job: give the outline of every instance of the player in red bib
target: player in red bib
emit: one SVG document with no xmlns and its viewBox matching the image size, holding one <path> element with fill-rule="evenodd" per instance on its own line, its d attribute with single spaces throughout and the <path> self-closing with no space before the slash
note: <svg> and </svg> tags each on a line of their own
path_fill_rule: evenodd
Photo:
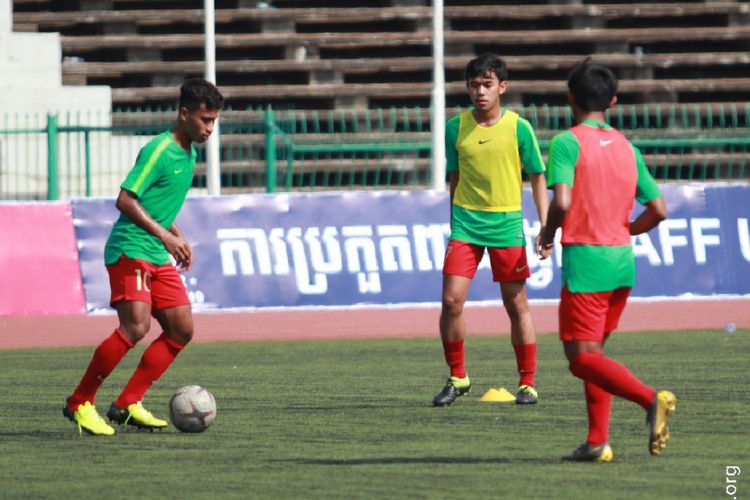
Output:
<svg viewBox="0 0 750 500">
<path fill-rule="evenodd" d="M 201 143 L 208 139 L 223 103 L 223 96 L 213 84 L 198 77 L 185 81 L 180 90 L 178 118 L 172 128 L 155 137 L 141 149 L 134 166 L 121 186 L 116 205 L 120 213 L 105 246 L 105 259 L 111 286 L 111 305 L 117 310 L 119 325 L 97 348 L 83 377 L 63 408 L 64 415 L 77 424 L 80 432 L 98 435 L 112 435 L 116 432 L 99 414 L 94 405 L 97 390 L 130 349 L 148 333 L 153 315 L 164 331 L 144 352 L 138 367 L 118 398 L 110 406 L 106 416 L 113 422 L 151 429 L 166 427 L 167 421 L 155 417 L 143 407 L 142 399 L 148 389 L 168 368 L 193 335 L 193 322 L 190 303 L 185 287 L 177 270 L 170 260 L 170 255 L 181 270 L 188 270 L 192 264 L 192 248 L 174 222 L 191 186 L 197 154 L 193 142 Z"/>
<path fill-rule="evenodd" d="M 623 135 L 605 122 L 605 111 L 616 104 L 617 79 L 612 71 L 587 59 L 572 71 L 568 83 L 568 99 L 578 125 L 554 137 L 551 143 L 548 164 L 548 185 L 555 191 L 540 242 L 543 256 L 550 254 L 556 229 L 562 227 L 562 289 L 559 313 L 560 335 L 571 373 L 583 380 L 589 421 L 587 441 L 564 459 L 578 461 L 610 462 L 614 455 L 608 441 L 611 398 L 616 395 L 639 404 L 646 412 L 649 429 L 649 451 L 653 456 L 661 453 L 669 437 L 668 418 L 676 407 L 676 397 L 669 391 L 656 391 L 639 380 L 628 368 L 605 355 L 604 344 L 615 329 L 635 281 L 635 263 L 630 236 L 647 232 L 666 218 L 667 210 L 659 189 L 647 168 L 642 155 Z M 634 221 L 630 221 L 635 199 L 646 207 Z"/>
</svg>

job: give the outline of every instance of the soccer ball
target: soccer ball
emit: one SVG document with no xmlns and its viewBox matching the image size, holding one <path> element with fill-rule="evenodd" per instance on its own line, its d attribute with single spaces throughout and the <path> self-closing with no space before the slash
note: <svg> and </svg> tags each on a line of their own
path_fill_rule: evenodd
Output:
<svg viewBox="0 0 750 500">
<path fill-rule="evenodd" d="M 179 430 L 183 432 L 198 433 L 205 431 L 211 424 L 214 420 L 216 415 L 216 404 L 213 395 L 206 389 L 200 386 L 194 385 L 179 387 L 172 397 L 169 403 L 169 414 L 172 424 Z"/>
</svg>

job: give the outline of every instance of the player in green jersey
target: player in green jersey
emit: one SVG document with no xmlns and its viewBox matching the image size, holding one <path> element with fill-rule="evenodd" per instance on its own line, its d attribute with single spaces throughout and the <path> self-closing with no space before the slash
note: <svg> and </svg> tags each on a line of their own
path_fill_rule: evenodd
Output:
<svg viewBox="0 0 750 500">
<path fill-rule="evenodd" d="M 647 232 L 666 218 L 667 210 L 659 189 L 646 166 L 642 154 L 620 133 L 605 122 L 605 111 L 616 104 L 617 79 L 610 69 L 587 60 L 572 71 L 568 83 L 568 98 L 578 125 L 552 138 L 548 163 L 549 185 L 554 191 L 546 226 L 542 232 L 540 244 L 543 255 L 549 255 L 557 228 L 562 227 L 562 288 L 559 314 L 561 338 L 571 373 L 583 380 L 589 423 L 588 440 L 564 459 L 577 461 L 610 462 L 614 457 L 608 441 L 611 399 L 616 395 L 637 403 L 646 411 L 649 432 L 648 449 L 653 456 L 661 453 L 669 437 L 668 418 L 676 406 L 675 396 L 669 391 L 656 391 L 639 380 L 628 368 L 605 355 L 604 344 L 615 329 L 635 281 L 635 265 L 630 236 Z M 634 220 L 630 220 L 635 200 L 646 207 Z"/>
<path fill-rule="evenodd" d="M 534 379 L 536 368 L 536 339 L 525 288 L 525 280 L 530 276 L 521 208 L 522 202 L 522 172 L 527 173 L 530 179 L 534 200 L 541 224 L 545 224 L 548 202 L 544 175 L 545 167 L 532 126 L 516 113 L 501 106 L 500 100 L 507 88 L 507 69 L 503 60 L 493 54 L 484 54 L 470 61 L 466 68 L 467 91 L 475 108 L 450 119 L 446 127 L 447 170 L 450 176 L 451 232 L 443 268 L 442 306 L 439 324 L 445 359 L 450 369 L 450 375 L 443 389 L 432 399 L 435 406 L 451 405 L 457 397 L 469 392 L 471 385 L 465 366 L 464 341 L 467 334 L 462 311 L 470 285 L 486 249 L 489 255 L 494 281 L 499 282 L 503 302 L 511 323 L 511 337 L 520 376 L 516 398 L 517 404 L 535 404 L 538 400 Z"/>
<path fill-rule="evenodd" d="M 193 321 L 190 302 L 178 270 L 189 270 L 192 264 L 192 248 L 174 221 L 184 202 L 192 182 L 197 153 L 193 143 L 204 143 L 211 134 L 223 104 L 223 96 L 213 84 L 201 78 L 192 78 L 184 82 L 180 89 L 178 116 L 172 127 L 154 138 L 142 148 L 134 166 L 122 184 L 115 204 L 120 213 L 105 246 L 105 263 L 109 274 L 111 290 L 111 304 L 117 311 L 120 326 L 98 346 L 83 377 L 63 408 L 64 415 L 77 424 L 79 431 L 97 435 L 112 435 L 116 432 L 99 414 L 94 405 L 97 390 L 130 349 L 148 333 L 153 315 L 164 332 L 146 348 L 136 370 L 118 398 L 110 406 L 106 416 L 113 422 L 149 429 L 164 428 L 168 422 L 156 417 L 143 407 L 142 400 L 147 390 L 166 370 L 193 336 Z"/>
</svg>

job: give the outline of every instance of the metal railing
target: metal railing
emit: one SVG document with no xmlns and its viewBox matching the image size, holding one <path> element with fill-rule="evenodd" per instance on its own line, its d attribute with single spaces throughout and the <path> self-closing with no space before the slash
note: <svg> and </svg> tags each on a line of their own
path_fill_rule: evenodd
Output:
<svg viewBox="0 0 750 500">
<path fill-rule="evenodd" d="M 423 189 L 430 186 L 430 110 L 422 108 L 325 111 L 258 109 L 226 110 L 221 115 L 221 182 L 223 192 L 341 189 Z M 173 109 L 121 109 L 107 116 L 58 115 L 1 117 L 0 124 L 0 200 L 55 199 L 82 196 L 112 196 L 132 165 L 140 148 L 154 135 L 168 128 L 177 113 Z M 641 149 L 654 176 L 660 180 L 709 181 L 713 180 L 746 181 L 750 180 L 750 103 L 618 106 L 608 114 L 609 122 L 628 136 Z M 569 108 L 546 106 L 529 106 L 517 110 L 535 127 L 544 155 L 553 135 L 574 125 Z M 204 192 L 206 175 L 204 151 L 200 147 L 193 191 Z M 461 110 L 451 109 L 449 117 Z"/>
</svg>

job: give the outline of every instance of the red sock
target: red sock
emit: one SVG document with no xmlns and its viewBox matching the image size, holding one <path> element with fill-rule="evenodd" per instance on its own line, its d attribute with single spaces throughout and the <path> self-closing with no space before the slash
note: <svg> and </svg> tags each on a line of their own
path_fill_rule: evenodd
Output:
<svg viewBox="0 0 750 500">
<path fill-rule="evenodd" d="M 594 445 L 599 445 L 608 441 L 608 437 L 610 414 L 612 395 L 608 392 L 593 383 L 585 380 L 584 384 L 589 424 L 589 431 L 587 439 L 587 443 Z"/>
<path fill-rule="evenodd" d="M 167 337 L 163 332 L 145 351 L 135 372 L 114 404 L 119 408 L 126 408 L 131 404 L 142 401 L 144 395 L 154 382 L 164 373 L 184 347 Z"/>
<path fill-rule="evenodd" d="M 69 408 L 74 411 L 82 404 L 88 401 L 94 404 L 97 390 L 126 354 L 134 345 L 119 329 L 115 329 L 113 333 L 98 346 L 93 355 L 89 365 L 80 382 L 68 400 Z"/>
<path fill-rule="evenodd" d="M 458 341 L 443 341 L 444 354 L 446 362 L 450 368 L 451 376 L 461 378 L 466 377 L 464 343 L 463 339 Z"/>
<path fill-rule="evenodd" d="M 576 356 L 570 364 L 570 371 L 577 377 L 595 384 L 609 393 L 637 403 L 647 410 L 651 405 L 656 394 L 654 390 L 642 382 L 626 367 L 601 353 L 585 352 Z"/>
<path fill-rule="evenodd" d="M 537 361 L 536 357 L 537 349 L 537 343 L 531 343 L 529 344 L 525 344 L 513 345 L 516 357 L 518 373 L 520 374 L 519 386 L 526 385 L 534 387 L 534 379 Z"/>
</svg>

